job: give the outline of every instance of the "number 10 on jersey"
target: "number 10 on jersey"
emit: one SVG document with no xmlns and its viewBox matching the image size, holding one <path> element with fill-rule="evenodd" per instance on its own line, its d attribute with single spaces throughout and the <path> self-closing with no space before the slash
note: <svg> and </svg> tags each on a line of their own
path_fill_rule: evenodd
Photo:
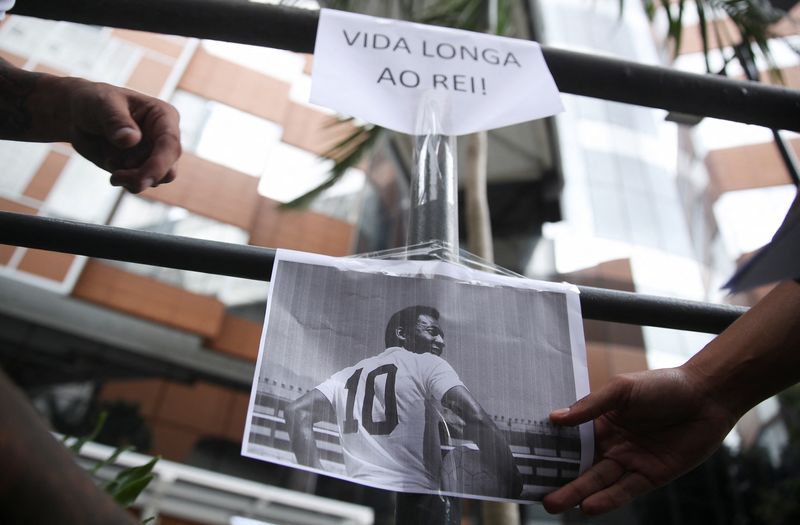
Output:
<svg viewBox="0 0 800 525">
<path fill-rule="evenodd" d="M 369 372 L 364 383 L 364 391 L 359 393 L 359 381 L 364 369 L 360 368 L 355 370 L 345 383 L 345 389 L 347 390 L 346 417 L 343 423 L 343 434 L 358 433 L 359 421 L 354 413 L 356 397 L 361 394 L 361 425 L 370 435 L 389 435 L 398 424 L 397 405 L 395 389 L 397 366 L 390 363 L 378 367 Z M 373 409 L 376 396 L 375 387 L 375 382 L 378 377 L 386 374 L 386 379 L 383 398 L 384 416 L 383 421 L 374 421 L 373 416 Z"/>
</svg>

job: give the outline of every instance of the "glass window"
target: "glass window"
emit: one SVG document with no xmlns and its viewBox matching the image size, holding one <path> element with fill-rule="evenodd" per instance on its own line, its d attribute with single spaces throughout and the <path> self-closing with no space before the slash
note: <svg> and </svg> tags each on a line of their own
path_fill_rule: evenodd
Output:
<svg viewBox="0 0 800 525">
<path fill-rule="evenodd" d="M 48 213 L 58 216 L 93 223 L 105 223 L 114 205 L 121 190 L 109 184 L 109 173 L 101 169 L 77 154 L 73 154 L 61 174 L 45 202 L 44 208 Z"/>
<path fill-rule="evenodd" d="M 211 102 L 208 100 L 185 91 L 180 90 L 176 90 L 171 101 L 180 114 L 180 120 L 181 142 L 185 151 L 195 151 L 204 127 L 209 116 Z"/>
<path fill-rule="evenodd" d="M 292 83 L 298 78 L 304 75 L 303 71 L 305 67 L 305 57 L 300 54 L 284 50 L 219 41 L 203 41 L 203 49 L 213 55 L 264 74 L 273 78 Z"/>
<path fill-rule="evenodd" d="M 50 66 L 77 76 L 87 76 L 91 73 L 101 56 L 108 42 L 108 37 L 103 28 L 62 22 L 51 28 L 46 37 L 46 41 L 40 50 L 39 61 Z"/>
<path fill-rule="evenodd" d="M 662 243 L 661 247 L 669 253 L 675 254 L 688 257 L 692 256 L 692 252 L 686 219 L 679 201 L 673 199 L 657 198 L 650 204 L 655 214 L 661 236 Z"/>
<path fill-rule="evenodd" d="M 630 228 L 631 242 L 638 245 L 653 247 L 660 247 L 663 245 L 655 217 L 653 207 L 654 201 L 648 193 L 640 191 L 634 191 L 626 186 L 623 194 L 625 198 L 625 208 L 627 211 L 627 221 Z M 638 175 L 634 173 L 627 174 L 632 178 L 636 178 Z"/>
<path fill-rule="evenodd" d="M 22 194 L 48 154 L 50 146 L 46 144 L 9 141 L 0 141 L 0 181 L 0 193 L 10 197 L 16 197 Z"/>
<path fill-rule="evenodd" d="M 123 198 L 110 224 L 115 226 L 200 239 L 212 240 L 237 244 L 246 244 L 249 238 L 248 233 L 242 229 L 191 213 L 185 209 L 147 200 L 127 194 Z M 224 276 L 121 262 L 112 263 L 134 273 L 150 277 L 195 293 L 216 297 L 228 305 L 243 304 L 266 299 L 266 283 L 260 283 Z"/>
<path fill-rule="evenodd" d="M 263 172 L 267 159 L 267 154 L 271 145 L 281 139 L 282 127 L 266 120 L 243 112 L 228 106 L 214 102 L 210 107 L 210 112 L 196 149 L 198 156 L 253 176 L 258 176 Z"/>
<path fill-rule="evenodd" d="M 315 211 L 353 224 L 358 222 L 363 206 L 364 192 L 367 186 L 367 176 L 359 169 L 349 169 L 334 185 L 326 190 L 310 204 L 310 208 Z"/>
<path fill-rule="evenodd" d="M 102 52 L 92 64 L 90 69 L 86 71 L 85 77 L 97 81 L 109 83 L 116 85 L 125 85 L 128 81 L 139 60 L 142 55 L 141 51 L 135 47 L 119 39 L 107 40 Z"/>
<path fill-rule="evenodd" d="M 48 36 L 57 22 L 55 22 L 33 18 L 15 16 L 7 19 L 4 24 L 0 27 L 0 49 L 7 51 L 19 56 L 25 57 L 29 57 L 35 54 L 46 42 Z"/>
<path fill-rule="evenodd" d="M 182 143 L 187 150 L 195 153 L 200 157 L 252 176 L 260 176 L 264 170 L 273 145 L 281 140 L 282 127 L 274 123 L 218 102 L 209 100 L 181 91 L 176 91 L 172 101 L 181 114 Z"/>
<path fill-rule="evenodd" d="M 299 196 L 327 180 L 333 161 L 320 159 L 317 155 L 302 149 L 280 142 L 274 144 L 271 148 L 258 188 L 260 194 L 272 199 L 282 202 L 287 202 Z"/>
<path fill-rule="evenodd" d="M 620 194 L 616 188 L 608 186 L 601 186 L 591 189 L 591 194 L 592 206 L 594 213 L 594 220 L 597 235 L 611 239 L 629 241 L 628 224 L 624 206 Z"/>
<path fill-rule="evenodd" d="M 730 257 L 735 260 L 741 255 L 755 250 L 769 242 L 782 221 L 796 194 L 796 189 L 791 185 L 778 186 L 726 192 L 715 203 L 713 209 L 716 220 Z"/>
</svg>

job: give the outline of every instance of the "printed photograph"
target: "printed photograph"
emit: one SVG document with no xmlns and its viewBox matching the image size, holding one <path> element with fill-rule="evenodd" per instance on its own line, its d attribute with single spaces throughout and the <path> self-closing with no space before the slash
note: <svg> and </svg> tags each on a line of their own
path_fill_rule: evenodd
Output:
<svg viewBox="0 0 800 525">
<path fill-rule="evenodd" d="M 587 386 L 582 332 L 571 326 L 567 292 L 504 285 L 490 280 L 482 282 L 424 270 L 426 262 L 405 263 L 421 267 L 403 276 L 382 267 L 382 261 L 360 262 L 357 269 L 319 263 L 327 258 L 312 258 L 313 262 L 281 259 L 276 263 L 242 451 L 246 456 L 289 465 L 384 489 L 422 493 L 440 493 L 486 499 L 532 501 L 575 478 L 591 450 L 583 450 L 579 429 L 553 427 L 546 416 L 552 409 L 570 405 Z"/>
</svg>

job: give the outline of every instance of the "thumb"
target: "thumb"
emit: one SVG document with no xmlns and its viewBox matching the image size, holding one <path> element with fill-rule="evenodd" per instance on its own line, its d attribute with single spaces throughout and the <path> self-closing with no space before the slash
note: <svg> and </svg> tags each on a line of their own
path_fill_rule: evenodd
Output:
<svg viewBox="0 0 800 525">
<path fill-rule="evenodd" d="M 139 143 L 142 137 L 141 131 L 131 114 L 128 98 L 122 92 L 114 90 L 106 96 L 101 98 L 101 102 L 95 106 L 89 109 L 84 121 L 88 132 L 102 136 L 112 144 L 117 147 L 124 149 L 130 148 Z"/>
<path fill-rule="evenodd" d="M 580 399 L 567 408 L 555 410 L 549 414 L 552 422 L 561 425 L 575 425 L 592 420 L 620 406 L 624 401 L 631 386 L 628 382 L 620 380 L 614 380 L 606 386 Z"/>
<path fill-rule="evenodd" d="M 141 133 L 137 125 L 131 120 L 130 124 L 127 123 L 110 127 L 109 131 L 105 134 L 111 143 L 116 146 L 125 149 L 131 148 L 140 142 L 141 138 Z"/>
</svg>

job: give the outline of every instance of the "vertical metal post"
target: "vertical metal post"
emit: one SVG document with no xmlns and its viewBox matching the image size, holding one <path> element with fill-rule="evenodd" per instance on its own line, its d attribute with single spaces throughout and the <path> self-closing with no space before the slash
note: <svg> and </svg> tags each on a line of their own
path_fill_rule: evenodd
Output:
<svg viewBox="0 0 800 525">
<path fill-rule="evenodd" d="M 794 151 L 791 146 L 781 134 L 779 129 L 771 129 L 777 147 L 790 179 L 795 186 L 800 188 L 800 165 Z M 734 47 L 734 51 L 743 69 L 748 80 L 755 82 L 759 81 L 759 72 L 753 55 L 749 46 L 744 42 Z"/>
<path fill-rule="evenodd" d="M 779 130 L 772 129 L 774 140 L 790 178 L 795 186 L 800 187 L 800 166 L 796 155 L 791 146 L 781 134 Z"/>
<path fill-rule="evenodd" d="M 445 248 L 444 257 L 457 262 L 459 249 L 458 230 L 457 170 L 457 157 L 456 138 L 439 133 L 439 115 L 434 104 L 424 104 L 418 119 L 418 134 L 415 138 L 415 168 L 412 174 L 410 211 L 407 244 L 411 245 L 433 241 L 441 242 Z M 417 494 L 397 493 L 395 510 L 396 525 L 416 525 L 420 524 L 445 525 L 459 525 L 461 520 L 461 508 L 459 499 L 435 494 Z"/>
<path fill-rule="evenodd" d="M 412 175 L 410 212 L 407 244 L 412 245 L 432 241 L 440 241 L 449 247 L 448 252 L 455 261 L 459 249 L 458 232 L 457 163 L 456 138 L 438 134 L 415 136 L 415 169 Z"/>
</svg>

